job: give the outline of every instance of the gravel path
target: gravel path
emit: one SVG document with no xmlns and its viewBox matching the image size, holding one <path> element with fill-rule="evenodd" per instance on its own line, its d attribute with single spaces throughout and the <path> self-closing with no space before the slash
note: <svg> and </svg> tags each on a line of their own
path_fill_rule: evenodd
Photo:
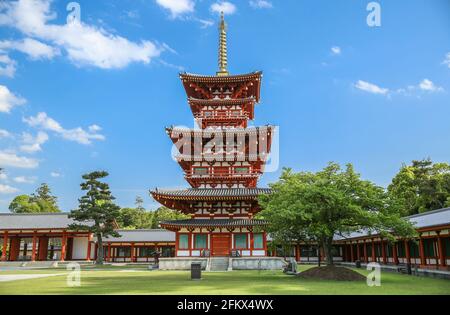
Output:
<svg viewBox="0 0 450 315">
<path fill-rule="evenodd" d="M 7 282 L 21 280 L 26 280 L 30 279 L 43 278 L 47 277 L 64 275 L 66 273 L 60 273 L 58 274 L 33 274 L 13 275 L 0 275 L 0 282 Z"/>
</svg>

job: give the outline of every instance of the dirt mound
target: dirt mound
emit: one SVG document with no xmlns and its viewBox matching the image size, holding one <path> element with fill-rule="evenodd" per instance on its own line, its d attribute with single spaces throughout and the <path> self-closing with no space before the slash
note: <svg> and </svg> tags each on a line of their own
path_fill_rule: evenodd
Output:
<svg viewBox="0 0 450 315">
<path fill-rule="evenodd" d="M 363 281 L 367 278 L 357 272 L 350 269 L 344 267 L 328 266 L 321 267 L 314 267 L 302 272 L 298 274 L 298 278 L 299 277 L 303 279 L 326 280 L 347 281 Z"/>
</svg>

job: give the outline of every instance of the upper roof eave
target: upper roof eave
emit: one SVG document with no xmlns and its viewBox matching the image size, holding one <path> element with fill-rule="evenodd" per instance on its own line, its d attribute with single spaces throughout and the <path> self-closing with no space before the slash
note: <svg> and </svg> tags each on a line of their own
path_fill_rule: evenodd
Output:
<svg viewBox="0 0 450 315">
<path fill-rule="evenodd" d="M 181 80 L 188 80 L 204 82 L 214 82 L 221 83 L 219 82 L 240 81 L 245 81 L 251 79 L 260 79 L 262 76 L 262 71 L 256 71 L 249 73 L 245 74 L 233 75 L 222 76 L 212 75 L 205 75 L 183 72 L 179 74 Z"/>
</svg>

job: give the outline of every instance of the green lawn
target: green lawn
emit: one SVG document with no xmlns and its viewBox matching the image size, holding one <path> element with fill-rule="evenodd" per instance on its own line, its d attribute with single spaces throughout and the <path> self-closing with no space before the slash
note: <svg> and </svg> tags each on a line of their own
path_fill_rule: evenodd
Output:
<svg viewBox="0 0 450 315">
<path fill-rule="evenodd" d="M 382 273 L 381 287 L 369 287 L 364 283 L 302 280 L 294 276 L 289 276 L 277 271 L 241 271 L 210 273 L 203 273 L 202 281 L 190 281 L 190 272 L 174 271 L 148 271 L 143 267 L 120 267 L 84 268 L 81 273 L 81 287 L 67 287 L 66 282 L 66 269 L 51 269 L 16 271 L 0 271 L 0 275 L 10 274 L 62 274 L 48 278 L 21 280 L 10 282 L 0 282 L 0 294 L 174 294 L 178 295 L 215 294 L 225 295 L 230 294 L 267 294 L 271 295 L 282 294 L 409 294 L 450 294 L 450 281 L 404 275 L 386 272 Z M 358 270 L 365 275 L 366 270 Z M 309 267 L 301 266 L 303 270 Z"/>
</svg>

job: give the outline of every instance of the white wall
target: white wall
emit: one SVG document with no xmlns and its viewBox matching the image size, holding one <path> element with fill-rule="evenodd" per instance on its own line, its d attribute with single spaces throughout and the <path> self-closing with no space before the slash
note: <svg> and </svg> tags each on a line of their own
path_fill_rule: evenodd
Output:
<svg viewBox="0 0 450 315">
<path fill-rule="evenodd" d="M 73 239 L 73 244 L 72 259 L 75 260 L 85 260 L 87 255 L 88 238 L 86 237 L 76 237 L 74 238 Z"/>
</svg>

